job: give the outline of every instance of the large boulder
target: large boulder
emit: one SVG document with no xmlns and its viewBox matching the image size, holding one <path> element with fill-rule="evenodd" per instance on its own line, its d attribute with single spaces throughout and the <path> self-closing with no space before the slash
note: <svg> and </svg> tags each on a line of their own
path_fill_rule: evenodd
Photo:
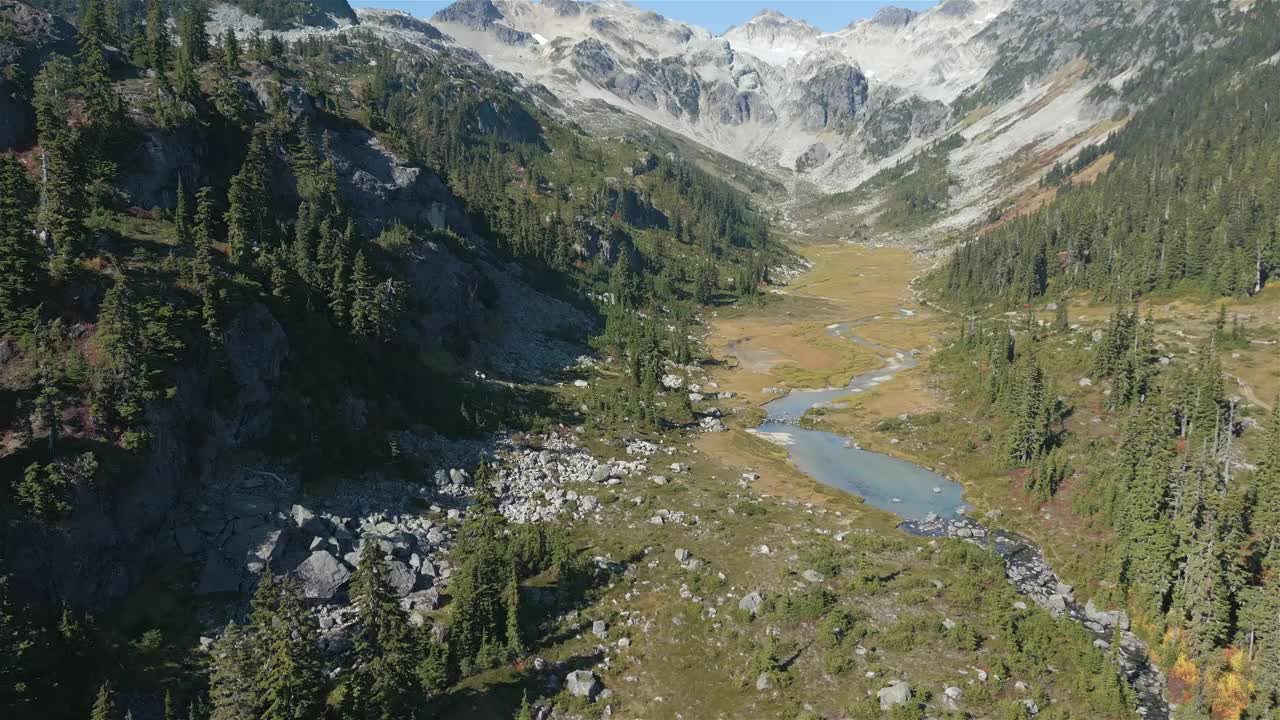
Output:
<svg viewBox="0 0 1280 720">
<path fill-rule="evenodd" d="M 289 516 L 296 527 L 304 533 L 313 536 L 324 536 L 329 534 L 330 528 L 328 522 L 303 506 L 295 504 L 290 509 Z"/>
<path fill-rule="evenodd" d="M 578 670 L 568 674 L 565 681 L 565 685 L 570 694 L 576 697 L 582 697 L 593 701 L 603 688 L 602 684 L 593 672 L 586 670 Z"/>
<path fill-rule="evenodd" d="M 760 592 L 754 591 L 741 598 L 738 605 L 739 609 L 749 613 L 754 616 L 758 614 L 763 606 L 763 598 Z"/>
<path fill-rule="evenodd" d="M 399 598 L 407 597 L 413 590 L 417 582 L 417 574 L 404 563 L 397 560 L 388 563 L 388 581 L 394 595 Z"/>
<path fill-rule="evenodd" d="M 328 600 L 333 598 L 341 587 L 350 580 L 351 573 L 341 561 L 329 552 L 322 550 L 318 550 L 311 553 L 294 571 L 301 583 L 304 597 L 317 600 Z"/>
<path fill-rule="evenodd" d="M 911 689 L 908 683 L 904 681 L 897 681 L 878 691 L 877 695 L 879 699 L 880 707 L 882 711 L 890 711 L 894 706 L 904 705 L 910 701 L 911 697 Z"/>
</svg>

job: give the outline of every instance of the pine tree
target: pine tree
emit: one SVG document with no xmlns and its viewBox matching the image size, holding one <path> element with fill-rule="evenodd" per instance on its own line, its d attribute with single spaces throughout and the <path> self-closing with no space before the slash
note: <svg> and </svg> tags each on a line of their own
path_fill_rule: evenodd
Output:
<svg viewBox="0 0 1280 720">
<path fill-rule="evenodd" d="M 104 48 L 111 43 L 112 37 L 103 7 L 103 0 L 89 0 L 85 15 L 87 21 L 82 23 L 78 36 L 80 60 L 76 73 L 84 98 L 84 114 L 88 121 L 83 133 L 83 146 L 76 149 L 76 159 L 96 177 L 109 178 L 114 175 L 115 165 L 111 158 L 112 147 L 118 140 L 118 130 L 124 118 L 124 104 L 114 89 Z M 55 110 L 57 122 L 65 127 L 65 100 L 58 100 Z"/>
<path fill-rule="evenodd" d="M 1225 412 L 1224 381 L 1216 350 L 1211 339 L 1209 346 L 1203 349 L 1192 379 L 1193 398 L 1187 411 L 1188 415 L 1187 436 L 1192 444 L 1216 444 L 1224 428 Z"/>
<path fill-rule="evenodd" d="M 529 703 L 527 691 L 522 696 L 521 706 L 514 720 L 533 720 L 532 710 Z"/>
<path fill-rule="evenodd" d="M 1198 652 L 1204 654 L 1218 648 L 1228 639 L 1233 611 L 1231 594 L 1221 562 L 1217 554 L 1218 549 L 1212 537 L 1214 529 L 1207 527 L 1202 530 L 1194 550 L 1188 559 L 1185 574 L 1186 589 L 1183 599 L 1183 605 Z"/>
<path fill-rule="evenodd" d="M 226 213 L 227 237 L 231 262 L 238 264 L 249 263 L 251 252 L 266 240 L 268 206 L 266 181 L 267 163 L 266 141 L 263 133 L 257 132 L 253 136 L 240 170 L 231 180 L 228 192 L 228 209 Z"/>
<path fill-rule="evenodd" d="M 223 38 L 223 68 L 225 72 L 232 75 L 237 75 L 240 71 L 240 59 L 241 53 L 239 43 L 236 35 L 233 29 L 228 28 Z"/>
<path fill-rule="evenodd" d="M 296 581 L 290 578 L 276 579 L 268 569 L 262 577 L 252 602 L 251 620 L 255 653 L 259 661 L 255 684 L 262 704 L 261 720 L 309 720 L 322 715 L 325 693 L 323 670 L 317 643 L 318 628 L 314 617 L 305 605 Z"/>
<path fill-rule="evenodd" d="M 176 242 L 179 246 L 184 247 L 192 244 L 191 212 L 188 203 L 187 193 L 180 175 L 176 191 L 176 201 L 174 213 L 174 218 Z"/>
<path fill-rule="evenodd" d="M 194 249 L 192 265 L 192 272 L 195 287 L 202 292 L 210 292 L 215 286 L 215 264 L 213 241 L 213 204 L 212 189 L 206 186 L 199 190 L 196 197 L 196 210 L 192 223 L 190 235 Z"/>
<path fill-rule="evenodd" d="M 261 710 L 261 703 L 257 680 L 257 671 L 260 661 L 256 656 L 252 637 L 244 628 L 234 623 L 229 623 L 222 635 L 214 645 L 210 658 L 211 664 L 209 682 L 210 720 L 241 720 L 258 717 Z"/>
<path fill-rule="evenodd" d="M 354 662 L 347 696 L 348 708 L 347 717 L 375 720 L 395 720 L 412 716 L 414 706 L 413 653 L 409 627 L 390 586 L 387 566 L 380 548 L 376 542 L 366 541 L 362 547 L 357 569 L 351 578 L 350 595 L 360 614 L 353 636 Z"/>
<path fill-rule="evenodd" d="M 90 715 L 90 720 L 115 720 L 116 716 L 116 712 L 114 702 L 114 696 L 109 683 L 105 683 L 99 687 Z"/>
<path fill-rule="evenodd" d="M 1263 565 L 1271 569 L 1263 575 L 1263 580 L 1260 584 L 1245 591 L 1241 606 L 1239 624 L 1254 667 L 1257 668 L 1255 698 L 1256 712 L 1249 712 L 1248 717 L 1270 717 L 1265 713 L 1280 708 L 1280 550 L 1272 550 Z"/>
<path fill-rule="evenodd" d="M 180 57 L 185 57 L 193 68 L 198 67 L 209 59 L 209 49 L 210 39 L 207 33 L 206 26 L 209 19 L 209 11 L 205 0 L 190 0 L 182 14 L 179 23 L 179 37 L 181 44 Z"/>
<path fill-rule="evenodd" d="M 1038 453 L 1047 448 L 1051 438 L 1052 408 L 1053 400 L 1050 396 L 1043 371 L 1033 358 L 1028 358 L 1021 369 L 1018 395 L 1014 405 L 1014 417 L 1006 439 L 1006 446 L 1011 460 L 1018 463 L 1027 462 Z"/>
<path fill-rule="evenodd" d="M 1255 498 L 1255 504 L 1253 512 L 1253 527 L 1259 532 L 1263 553 L 1280 558 L 1280 397 L 1275 402 L 1257 469 L 1253 479 L 1253 490 Z M 1274 567 L 1273 571 L 1280 574 L 1280 567 Z"/>
<path fill-rule="evenodd" d="M 512 649 L 519 646 L 519 638 L 510 636 L 513 615 L 518 617 L 518 594 L 511 593 L 511 584 L 517 576 L 514 559 L 506 540 L 505 521 L 496 509 L 496 501 L 482 506 L 478 500 L 460 531 L 457 547 L 464 548 L 452 579 L 451 593 L 456 604 L 449 635 L 452 651 L 465 673 L 510 658 Z M 476 474 L 477 488 L 481 482 L 480 472 Z"/>
<path fill-rule="evenodd" d="M 188 53 L 184 52 L 179 52 L 176 59 L 173 83 L 173 90 L 178 97 L 194 104 L 200 97 L 200 88 L 199 81 L 196 75 L 196 69 Z"/>
<path fill-rule="evenodd" d="M 171 58 L 172 44 L 167 23 L 167 16 L 164 4 L 159 0 L 148 0 L 145 23 L 146 43 L 146 54 L 149 68 L 161 75 L 166 73 Z"/>
<path fill-rule="evenodd" d="M 0 333 L 17 331 L 19 325 L 29 322 L 27 307 L 40 281 L 40 255 L 31 231 L 33 225 L 36 196 L 34 187 L 28 178 L 24 167 L 12 157 L 4 156 L 0 158 Z"/>
<path fill-rule="evenodd" d="M 65 102 L 75 83 L 75 70 L 63 59 L 55 57 L 46 62 L 36 80 L 34 105 L 37 113 L 43 179 L 37 223 L 42 237 L 51 251 L 50 272 L 55 280 L 66 281 L 74 271 L 74 261 L 84 251 L 87 239 L 83 224 L 87 204 L 84 189 L 87 180 L 85 171 L 79 130 L 68 126 L 65 119 Z"/>
<path fill-rule="evenodd" d="M 376 337 L 382 324 L 377 297 L 377 286 L 363 251 L 358 251 L 355 257 L 351 282 L 350 325 L 352 333 L 355 337 L 370 338 Z"/>
</svg>

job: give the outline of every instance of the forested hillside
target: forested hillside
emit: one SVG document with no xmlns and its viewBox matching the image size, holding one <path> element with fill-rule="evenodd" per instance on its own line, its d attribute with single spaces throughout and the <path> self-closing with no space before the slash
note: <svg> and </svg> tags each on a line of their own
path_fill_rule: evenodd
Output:
<svg viewBox="0 0 1280 720">
<path fill-rule="evenodd" d="M 1157 659 L 1170 675 L 1169 696 L 1190 717 L 1270 718 L 1280 703 L 1280 596 L 1276 531 L 1280 526 L 1280 416 L 1243 381 L 1225 374 L 1222 359 L 1276 366 L 1270 340 L 1252 344 L 1248 321 L 1270 330 L 1269 303 L 1247 310 L 1280 271 L 1280 122 L 1273 102 L 1280 88 L 1280 5 L 1260 1 L 1230 41 L 1180 64 L 1170 87 L 1104 143 L 1049 171 L 1041 187 L 1057 188 L 1057 199 L 1044 208 L 1001 223 L 959 249 L 931 278 L 941 298 L 966 317 L 959 341 L 938 357 L 934 367 L 957 397 L 957 411 L 981 418 L 1001 459 L 974 462 L 1038 511 L 1038 530 L 1085 549 L 1076 557 L 1079 575 L 1099 584 L 1159 649 Z M 1111 308 L 1109 320 L 1082 331 L 1081 324 L 1102 319 L 1075 315 L 1079 306 Z M 1095 180 L 1074 186 L 1073 177 L 1107 158 L 1111 166 Z M 1217 320 L 1205 323 L 1188 310 L 1209 301 Z M 1227 300 L 1246 313 L 1227 314 Z"/>
<path fill-rule="evenodd" d="M 1010 221 L 958 250 L 943 276 L 945 295 L 960 302 L 1018 303 L 1048 295 L 1086 290 L 1101 298 L 1124 301 L 1159 290 L 1192 289 L 1219 296 L 1246 296 L 1258 292 L 1280 266 L 1280 145 L 1276 141 L 1280 120 L 1273 106 L 1280 80 L 1274 58 L 1280 50 L 1280 9 L 1275 2 L 1259 2 L 1228 44 L 1182 64 L 1172 85 L 1100 149 L 1116 158 L 1109 172 L 1088 186 L 1074 187 L 1066 181 L 1052 206 Z"/>
<path fill-rule="evenodd" d="M 314 622 L 293 579 L 262 575 L 247 626 L 227 630 L 213 655 L 211 684 L 181 641 L 195 627 L 140 628 L 138 617 L 91 617 L 132 591 L 167 555 L 176 512 L 233 462 L 266 461 L 321 484 L 344 472 L 413 476 L 396 438 L 411 431 L 461 436 L 532 426 L 558 411 L 528 381 L 552 382 L 594 340 L 630 367 L 619 397 L 601 398 L 599 422 L 637 418 L 654 426 L 689 423 L 689 408 L 652 400 L 665 364 L 691 359 L 689 331 L 702 305 L 753 295 L 785 254 L 748 198 L 680 159 L 615 141 L 591 139 L 555 121 L 475 59 L 429 43 L 406 43 L 393 33 L 357 29 L 286 41 L 271 33 L 209 37 L 205 2 L 88 0 L 71 26 L 21 2 L 0 3 L 6 48 L 5 88 L 18 104 L 4 109 L 18 136 L 0 154 L 0 468 L 5 547 L 0 617 L 6 657 L 0 667 L 0 705 L 25 716 L 117 718 L 128 708 L 164 708 L 164 717 L 318 717 L 326 700 L 346 717 L 410 717 L 445 683 L 510 656 L 520 648 L 515 582 L 556 567 L 569 588 L 579 558 L 550 527 L 509 534 L 484 499 L 468 515 L 454 596 L 460 599 L 448 648 L 432 642 L 397 609 L 380 552 L 361 558 L 350 589 L 365 618 L 354 644 L 363 670 L 335 686 L 319 673 Z M 290 25 L 347 3 L 239 3 L 247 11 L 266 9 L 267 27 Z M 122 688 L 102 683 L 132 673 Z M 482 466 L 474 485 L 489 492 Z"/>
</svg>

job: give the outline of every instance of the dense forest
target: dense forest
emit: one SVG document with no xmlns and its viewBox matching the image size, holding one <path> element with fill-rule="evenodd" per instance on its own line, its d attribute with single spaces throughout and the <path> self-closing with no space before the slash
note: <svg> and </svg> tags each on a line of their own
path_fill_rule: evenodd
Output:
<svg viewBox="0 0 1280 720">
<path fill-rule="evenodd" d="M 32 75 L 8 66 L 36 120 L 36 136 L 0 155 L 0 337 L 6 354 L 0 405 L 5 434 L 3 511 L 13 537 L 68 530 L 139 473 L 155 443 L 179 431 L 198 444 L 216 418 L 192 418 L 188 427 L 169 427 L 193 383 L 207 390 L 212 412 L 236 413 L 229 377 L 240 359 L 228 344 L 247 317 L 281 330 L 295 349 L 273 403 L 282 418 L 254 446 L 315 474 L 403 463 L 387 432 L 426 421 L 441 433 L 466 435 L 535 421 L 536 393 L 476 380 L 461 367 L 484 366 L 485 337 L 422 296 L 416 287 L 449 279 L 443 267 L 418 269 L 416 257 L 455 257 L 470 269 L 468 295 L 492 316 L 496 273 L 507 273 L 601 321 L 573 333 L 626 360 L 629 382 L 618 396 L 599 397 L 598 423 L 634 418 L 654 426 L 689 422 L 688 407 L 656 405 L 652 396 L 666 362 L 692 359 L 688 329 L 702 305 L 754 295 L 785 252 L 770 241 L 767 223 L 744 196 L 678 157 L 612 141 L 592 140 L 550 118 L 495 77 L 427 52 L 409 53 L 364 30 L 285 41 L 271 33 L 209 37 L 205 2 L 89 0 L 79 9 L 75 56 L 48 55 Z M 229 626 L 210 654 L 208 672 L 158 629 L 134 637 L 79 610 L 79 598 L 41 596 L 38 577 L 0 580 L 0 633 L 8 650 L 0 670 L 0 704 L 25 716 L 114 718 L 163 689 L 165 718 L 314 718 L 327 708 L 338 717 L 418 717 L 443 686 L 519 654 L 525 629 L 516 582 L 551 571 L 564 593 L 583 593 L 581 559 L 551 527 L 508 528 L 492 501 L 483 464 L 475 474 L 480 499 L 461 530 L 448 642 L 410 625 L 389 592 L 381 553 L 362 554 L 350 591 L 361 612 L 350 673 L 334 684 L 317 663 L 314 622 L 292 578 L 263 575 L 245 623 Z M 444 183 L 431 212 L 448 217 L 415 224 L 389 218 L 340 165 L 365 146 L 391 148 L 406 173 L 431 172 Z M 172 168 L 159 207 L 137 207 L 124 183 L 145 140 L 174 137 L 210 148 L 206 163 Z M 349 396 L 359 396 L 369 419 L 354 429 L 340 420 Z M 276 8 L 280 24 L 295 19 L 293 5 L 241 2 L 245 9 Z"/>
<path fill-rule="evenodd" d="M 1268 417 L 1251 466 L 1239 462 L 1245 424 L 1238 400 L 1229 398 L 1217 348 L 1237 340 L 1224 321 L 1187 361 L 1169 365 L 1159 362 L 1153 321 L 1126 307 L 1116 311 L 1099 341 L 1086 348 L 1071 347 L 1065 307 L 1053 326 L 977 323 L 963 332 L 960 341 L 942 354 L 937 363 L 957 381 L 963 408 L 989 420 L 1002 434 L 991 439 L 1004 452 L 995 467 L 1011 469 L 1015 487 L 1036 503 L 1048 505 L 1070 480 L 1069 509 L 1105 531 L 1104 553 L 1089 571 L 1095 573 L 1115 603 L 1134 612 L 1135 622 L 1162 647 L 1157 660 L 1174 675 L 1171 696 L 1205 714 L 1230 707 L 1250 718 L 1268 717 L 1280 704 L 1280 589 L 1276 583 L 1280 558 L 1280 412 Z M 1077 411 L 1061 394 L 1060 385 L 1074 370 L 1106 383 L 1107 418 L 1117 429 L 1114 441 L 1071 430 L 1067 419 Z M 1246 668 L 1252 679 L 1250 689 L 1237 692 L 1232 684 Z M 975 364 L 982 382 L 972 382 Z"/>
<path fill-rule="evenodd" d="M 1210 333 L 1184 355 L 1157 341 L 1157 321 L 1137 306 L 1141 297 L 1247 298 L 1261 292 L 1280 270 L 1280 120 L 1271 106 L 1280 84 L 1274 57 L 1279 50 L 1280 6 L 1260 2 L 1232 40 L 1180 67 L 1168 88 L 1107 140 L 1050 169 L 1040 187 L 1056 189 L 1056 199 L 1046 207 L 1003 222 L 961 247 L 932 279 L 941 296 L 955 308 L 1020 308 L 1027 323 L 970 320 L 957 343 L 939 359 L 970 403 L 1003 437 L 1003 471 L 1012 474 L 1014 488 L 1044 507 L 1058 501 L 1100 533 L 1101 554 L 1086 569 L 1159 647 L 1157 662 L 1171 674 L 1170 697 L 1198 714 L 1267 718 L 1280 706 L 1280 596 L 1276 531 L 1280 524 L 1280 413 L 1254 419 L 1232 395 L 1219 357 L 1249 344 L 1243 330 L 1222 311 Z M 1116 306 L 1108 322 L 1086 344 L 1075 340 L 1069 301 L 1083 296 Z M 1065 384 L 1076 384 L 1086 398 L 1093 383 L 1102 384 L 1097 433 L 1073 424 Z M 1073 185 L 1074 175 L 1109 157 L 1111 167 L 1090 184 Z M 1054 312 L 1051 324 L 1036 320 L 1036 307 Z M 975 365 L 985 382 L 972 383 Z"/>
<path fill-rule="evenodd" d="M 1114 154 L 1111 170 L 1089 186 L 1074 187 L 1068 178 L 1060 180 L 1057 200 L 1048 207 L 1000 225 L 980 239 L 960 248 L 940 279 L 946 296 L 957 301 L 1014 304 L 1049 295 L 1085 291 L 1109 300 L 1126 301 L 1148 293 L 1183 288 L 1220 296 L 1247 296 L 1258 292 L 1280 267 L 1280 146 L 1275 142 L 1280 118 L 1271 106 L 1280 84 L 1280 74 L 1271 60 L 1280 48 L 1280 9 L 1271 2 L 1260 3 L 1229 44 L 1205 53 L 1173 80 L 1169 88 L 1091 155 Z"/>
</svg>

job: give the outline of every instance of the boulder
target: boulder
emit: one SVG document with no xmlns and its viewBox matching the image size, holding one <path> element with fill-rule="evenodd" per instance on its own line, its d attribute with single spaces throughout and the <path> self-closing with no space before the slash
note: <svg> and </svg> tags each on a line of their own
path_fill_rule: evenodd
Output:
<svg viewBox="0 0 1280 720">
<path fill-rule="evenodd" d="M 911 697 L 911 689 L 908 683 L 904 681 L 897 681 L 886 687 L 881 689 L 876 693 L 879 700 L 880 707 L 882 711 L 890 711 L 894 706 L 904 705 L 910 701 Z"/>
<path fill-rule="evenodd" d="M 590 477 L 590 481 L 594 483 L 603 483 L 614 475 L 614 469 L 609 463 L 602 463 L 593 470 Z"/>
<path fill-rule="evenodd" d="M 674 557 L 678 562 L 683 563 L 687 562 L 690 556 L 690 554 L 687 549 L 683 548 L 679 548 L 674 551 Z"/>
<path fill-rule="evenodd" d="M 592 625 L 592 634 L 598 638 L 603 639 L 607 638 L 607 623 L 602 620 L 595 620 Z"/>
<path fill-rule="evenodd" d="M 351 574 L 347 567 L 329 552 L 321 550 L 313 552 L 293 571 L 301 582 L 304 597 L 311 599 L 326 600 L 332 599 L 339 589 L 350 580 Z"/>
<path fill-rule="evenodd" d="M 763 597 L 759 592 L 754 591 L 741 598 L 738 604 L 739 609 L 747 612 L 754 616 L 758 614 L 763 606 Z"/>
<path fill-rule="evenodd" d="M 246 555 L 246 565 L 250 572 L 258 573 L 281 555 L 285 544 L 282 540 L 283 531 L 278 529 L 270 529 L 263 532 L 260 538 L 254 543 L 250 545 Z"/>
<path fill-rule="evenodd" d="M 310 510 L 300 505 L 295 504 L 291 508 L 289 514 L 290 518 L 296 527 L 305 533 L 315 536 L 328 536 L 330 529 L 327 522 Z"/>
<path fill-rule="evenodd" d="M 769 674 L 766 672 L 761 672 L 757 678 L 756 685 L 756 689 L 759 691 L 764 691 L 769 689 L 773 686 Z"/>
<path fill-rule="evenodd" d="M 409 595 L 417 583 L 417 574 L 401 561 L 396 560 L 388 563 L 388 581 L 394 595 L 399 598 Z"/>
<path fill-rule="evenodd" d="M 586 698 L 592 702 L 603 688 L 598 678 L 593 672 L 586 670 L 579 670 L 567 674 L 564 685 L 572 696 Z"/>
<path fill-rule="evenodd" d="M 811 583 L 822 583 L 826 578 L 820 573 L 809 568 L 802 573 L 802 577 L 807 581 Z"/>
</svg>

